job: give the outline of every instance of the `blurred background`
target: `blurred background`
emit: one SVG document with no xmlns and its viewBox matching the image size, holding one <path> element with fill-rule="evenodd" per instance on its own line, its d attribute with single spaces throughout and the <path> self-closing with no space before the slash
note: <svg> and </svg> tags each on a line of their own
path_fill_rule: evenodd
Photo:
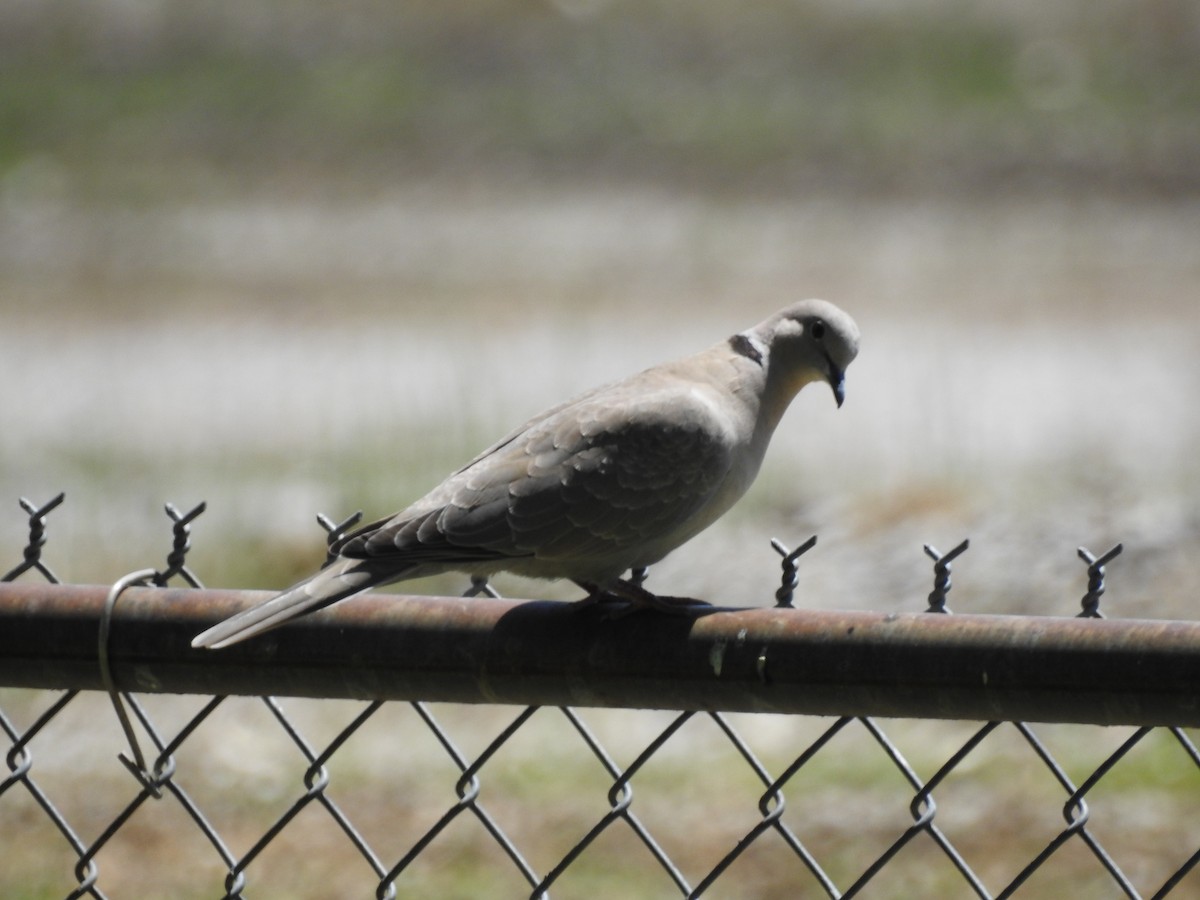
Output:
<svg viewBox="0 0 1200 900">
<path fill-rule="evenodd" d="M 1127 543 L 1109 581 L 1119 615 L 1193 615 L 1197 538 L 1200 233 L 1200 10 L 1190 0 L 1022 2 L 650 2 L 283 3 L 272 0 L 186 4 L 141 0 L 0 5 L 0 404 L 6 426 L 0 434 L 0 540 L 15 564 L 25 535 L 19 495 L 40 503 L 65 489 L 47 553 L 64 579 L 103 582 L 161 560 L 170 543 L 162 502 L 210 504 L 195 528 L 195 569 L 212 586 L 281 587 L 322 559 L 315 513 L 381 515 L 399 509 L 516 422 L 575 391 L 707 345 L 804 296 L 825 296 L 853 313 L 865 336 L 840 412 L 821 390 L 805 392 L 784 422 L 755 491 L 732 515 L 652 572 L 650 585 L 740 604 L 768 602 L 777 577 L 770 536 L 795 546 L 816 531 L 822 542 L 802 567 L 799 605 L 915 609 L 930 586 L 921 544 L 975 543 L 956 569 L 956 609 L 1072 613 L 1085 581 L 1074 548 Z M 570 597 L 563 586 L 500 583 L 506 593 Z M 460 591 L 454 578 L 427 589 Z"/>
<path fill-rule="evenodd" d="M 740 605 L 771 603 L 779 572 L 770 537 L 792 546 L 820 534 L 800 569 L 797 606 L 919 611 L 933 582 L 921 545 L 973 544 L 954 565 L 954 611 L 1073 615 L 1087 584 L 1075 547 L 1127 549 L 1109 568 L 1109 615 L 1196 618 L 1200 571 L 1200 8 L 1193 0 L 637 2 L 594 0 L 438 3 L 112 0 L 7 0 L 0 8 L 0 572 L 19 562 L 27 528 L 17 499 L 68 498 L 50 517 L 46 559 L 63 580 L 100 583 L 163 561 L 172 541 L 162 503 L 210 505 L 193 527 L 192 567 L 210 587 L 278 588 L 311 571 L 324 556 L 315 514 L 380 516 L 401 508 L 516 423 L 574 392 L 714 343 L 804 296 L 824 296 L 854 314 L 864 335 L 841 411 L 823 389 L 805 391 L 783 422 L 755 489 L 732 513 L 652 571 L 648 587 Z M 242 853 L 298 791 L 305 763 L 257 701 L 231 699 L 180 753 L 180 776 Z M 379 845 L 398 853 L 447 807 L 458 770 L 404 705 L 389 704 L 374 731 L 339 754 L 335 791 Z M 610 780 L 548 709 L 522 733 L 510 768 L 488 765 L 489 798 L 544 871 L 602 814 Z M 863 734 L 798 777 L 792 823 L 845 885 L 907 825 L 911 788 Z M 1014 876 L 1011 842 L 1033 856 L 1062 828 L 1061 790 L 1015 734 L 975 756 L 943 820 L 994 884 Z M 661 766 L 665 795 L 639 775 L 639 806 L 690 873 L 703 872 L 744 833 L 730 806 L 697 814 L 698 798 L 741 796 L 748 828 L 761 787 L 719 732 L 700 721 Z M 92 837 L 124 807 L 135 787 L 112 758 L 123 743 L 104 696 L 85 695 L 37 747 L 39 780 Z M 225 874 L 211 848 L 171 805 L 150 805 L 101 854 L 102 883 L 126 896 L 210 896 Z M 1105 827 L 1160 884 L 1188 853 L 1196 768 L 1184 758 L 1186 784 L 1153 754 L 1113 788 L 1122 811 L 1096 821 L 1152 823 L 1141 832 Z M 369 896 L 374 882 L 361 859 L 322 822 L 289 828 L 253 874 L 289 896 L 332 897 L 353 873 Z M 12 896 L 64 896 L 75 857 L 29 798 L 5 806 L 11 834 L 23 836 L 3 879 Z M 527 890 L 484 835 L 426 864 L 422 896 L 495 896 L 497 872 Z M 780 772 L 824 725 L 818 719 L 736 716 L 769 769 Z M 973 723 L 887 723 L 926 778 L 976 729 Z M 584 711 L 623 766 L 669 721 L 670 713 Z M 628 880 L 598 851 L 579 896 L 663 896 L 662 871 Z M 504 707 L 437 710 L 472 754 L 515 715 Z M 1116 896 L 1114 886 L 1082 849 L 1057 883 L 1030 896 Z M 1124 735 L 1094 728 L 1054 749 L 1080 783 Z M 768 862 L 738 876 L 756 897 L 795 897 L 795 870 Z M 355 716 L 355 704 L 286 702 L 311 736 Z M 878 896 L 956 896 L 963 882 L 930 869 Z M 159 722 L 186 722 L 202 699 L 145 696 Z M 25 727 L 52 697 L 7 691 L 4 706 Z M 508 596 L 575 597 L 570 586 L 497 580 Z M 689 828 L 678 829 L 679 783 L 697 759 L 708 780 L 688 788 Z M 466 579 L 449 577 L 401 589 L 459 593 Z M 1041 777 L 1040 795 L 985 793 Z M 147 847 L 179 872 L 149 871 Z"/>
</svg>

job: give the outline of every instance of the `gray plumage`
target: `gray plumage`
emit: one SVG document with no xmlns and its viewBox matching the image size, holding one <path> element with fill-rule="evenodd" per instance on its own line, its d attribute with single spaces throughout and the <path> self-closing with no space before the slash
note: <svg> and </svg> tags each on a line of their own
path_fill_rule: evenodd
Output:
<svg viewBox="0 0 1200 900">
<path fill-rule="evenodd" d="M 214 626 L 193 640 L 193 647 L 223 647 L 380 584 L 449 571 L 486 575 L 501 571 L 542 578 L 568 578 L 595 591 L 617 586 L 624 571 L 653 564 L 716 520 L 745 493 L 758 471 L 771 436 L 791 400 L 808 382 L 827 381 L 841 406 L 845 369 L 858 353 L 859 331 L 851 317 L 826 301 L 805 300 L 786 308 L 754 327 L 687 358 L 664 364 L 576 397 L 529 420 L 483 452 L 402 512 L 357 529 L 332 547 L 336 558 L 324 569 L 276 597 Z"/>
</svg>

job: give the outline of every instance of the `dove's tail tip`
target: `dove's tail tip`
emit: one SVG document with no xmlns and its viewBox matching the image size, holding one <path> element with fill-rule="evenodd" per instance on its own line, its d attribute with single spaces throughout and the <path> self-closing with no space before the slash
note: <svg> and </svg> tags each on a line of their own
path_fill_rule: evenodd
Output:
<svg viewBox="0 0 1200 900">
<path fill-rule="evenodd" d="M 195 649 L 220 649 L 246 640 L 302 615 L 312 612 L 368 589 L 375 581 L 368 572 L 354 569 L 336 569 L 330 567 L 259 605 L 247 609 L 218 623 L 196 636 L 190 644 Z"/>
</svg>

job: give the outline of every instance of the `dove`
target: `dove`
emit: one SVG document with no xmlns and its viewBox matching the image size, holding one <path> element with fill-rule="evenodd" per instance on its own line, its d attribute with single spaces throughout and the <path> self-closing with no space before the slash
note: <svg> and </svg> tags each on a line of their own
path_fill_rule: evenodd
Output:
<svg viewBox="0 0 1200 900">
<path fill-rule="evenodd" d="M 665 610 L 701 601 L 657 596 L 621 575 L 656 563 L 717 520 L 747 491 L 759 470 L 772 435 L 796 393 L 812 382 L 828 384 L 839 407 L 843 404 L 845 371 L 859 351 L 859 329 L 851 317 L 830 302 L 812 299 L 795 302 L 758 324 L 696 353 L 592 390 L 549 409 L 519 426 L 399 513 L 361 527 L 333 542 L 330 562 L 321 570 L 275 597 L 218 623 L 195 638 L 192 646 L 220 649 L 379 585 L 453 570 L 484 577 L 503 571 L 534 578 L 571 580 L 588 593 L 583 603 L 619 600 L 635 606 Z"/>
</svg>

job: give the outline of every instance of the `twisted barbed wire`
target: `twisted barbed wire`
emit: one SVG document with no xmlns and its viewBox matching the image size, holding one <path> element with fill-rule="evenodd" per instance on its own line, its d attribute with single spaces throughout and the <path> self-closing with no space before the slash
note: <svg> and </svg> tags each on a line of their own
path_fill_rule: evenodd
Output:
<svg viewBox="0 0 1200 900">
<path fill-rule="evenodd" d="M 969 539 L 965 539 L 945 555 L 940 554 L 931 544 L 923 544 L 924 553 L 934 561 L 935 585 L 933 590 L 928 596 L 928 606 L 926 611 L 932 613 L 951 613 L 946 604 L 947 596 L 952 586 L 951 579 L 951 562 L 965 552 L 969 547 Z"/>
<path fill-rule="evenodd" d="M 65 492 L 61 492 L 40 507 L 23 497 L 19 499 L 19 506 L 28 513 L 29 536 L 23 554 L 22 562 L 0 577 L 0 581 L 12 581 L 32 568 L 37 571 L 50 583 L 59 583 L 59 579 L 41 559 L 43 548 L 46 542 L 45 531 L 45 520 L 49 513 L 62 504 L 65 498 Z"/>
<path fill-rule="evenodd" d="M 1089 618 L 1104 618 L 1099 609 L 1099 602 L 1106 589 L 1105 580 L 1106 573 L 1105 566 L 1123 552 L 1123 545 L 1118 543 L 1100 557 L 1096 557 L 1084 547 L 1078 547 L 1077 554 L 1087 565 L 1088 583 L 1087 591 L 1081 601 L 1082 610 L 1079 616 Z"/>
</svg>

